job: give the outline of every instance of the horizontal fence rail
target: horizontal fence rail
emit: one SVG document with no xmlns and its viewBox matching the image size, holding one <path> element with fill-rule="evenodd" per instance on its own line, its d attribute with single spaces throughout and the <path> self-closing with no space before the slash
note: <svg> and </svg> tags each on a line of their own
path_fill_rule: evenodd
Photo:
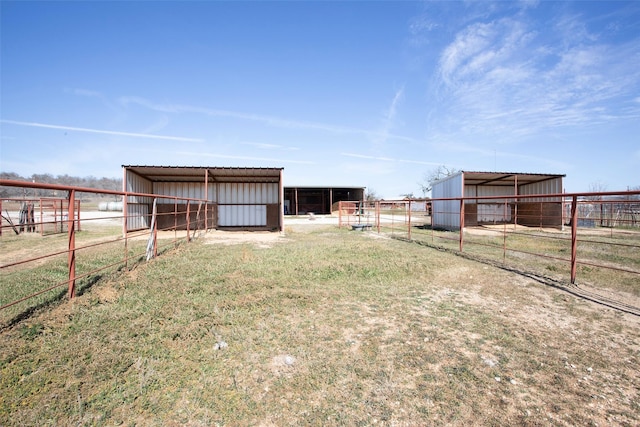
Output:
<svg viewBox="0 0 640 427">
<path fill-rule="evenodd" d="M 2 249 L 0 256 L 0 326 L 5 326 L 38 307 L 58 299 L 66 293 L 68 298 L 74 298 L 78 290 L 83 290 L 104 276 L 130 267 L 143 260 L 148 260 L 184 241 L 189 242 L 202 230 L 207 230 L 207 210 L 212 206 L 207 200 L 154 194 L 125 192 L 8 180 L 0 180 L 0 191 L 7 187 L 20 187 L 25 195 L 21 198 L 0 198 L 1 227 L 0 234 Z M 134 230 L 127 226 L 131 215 L 126 214 L 127 201 L 144 199 L 151 204 L 142 218 L 147 227 L 140 227 Z M 102 201 L 106 197 L 121 201 L 109 203 Z M 161 203 L 163 208 L 161 213 L 156 207 Z"/>
<path fill-rule="evenodd" d="M 640 297 L 640 191 L 620 192 L 497 196 L 410 200 L 339 202 L 339 225 L 358 231 L 369 230 L 495 262 L 503 266 L 536 273 L 572 284 L 578 281 L 596 286 L 613 287 Z"/>
</svg>

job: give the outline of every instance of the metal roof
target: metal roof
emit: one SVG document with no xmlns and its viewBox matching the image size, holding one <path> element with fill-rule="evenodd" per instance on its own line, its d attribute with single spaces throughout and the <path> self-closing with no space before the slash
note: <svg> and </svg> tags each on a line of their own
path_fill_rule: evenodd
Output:
<svg viewBox="0 0 640 427">
<path fill-rule="evenodd" d="M 368 188 L 364 186 L 351 186 L 329 185 L 285 185 L 284 188 L 287 189 L 324 189 L 345 190 L 349 190 L 353 189 L 362 190 Z"/>
<path fill-rule="evenodd" d="M 517 180 L 517 185 L 524 185 L 551 180 L 566 177 L 564 174 L 550 174 L 530 173 L 508 172 L 488 172 L 466 171 L 461 171 L 464 176 L 464 185 L 480 185 L 503 186 L 514 186 Z"/>
<path fill-rule="evenodd" d="M 187 166 L 157 166 L 121 165 L 124 169 L 140 176 L 153 182 L 204 182 L 207 170 L 209 182 L 224 182 L 273 183 L 279 182 L 282 168 L 242 167 L 221 167 Z"/>
</svg>

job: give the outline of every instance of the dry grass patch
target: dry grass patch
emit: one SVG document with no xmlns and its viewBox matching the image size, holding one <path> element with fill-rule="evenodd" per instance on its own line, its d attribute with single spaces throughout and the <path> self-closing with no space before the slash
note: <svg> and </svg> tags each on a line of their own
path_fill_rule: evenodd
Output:
<svg viewBox="0 0 640 427">
<path fill-rule="evenodd" d="M 255 244 L 210 245 L 200 241 L 147 263 L 119 278 L 95 285 L 77 300 L 34 316 L 0 335 L 0 425 L 54 424 L 59 425 L 395 425 L 637 425 L 640 421 L 640 319 L 599 306 L 526 278 L 426 247 L 388 239 L 370 239 L 366 234 L 319 227 L 301 232 L 287 231 L 287 243 L 259 249 Z"/>
</svg>

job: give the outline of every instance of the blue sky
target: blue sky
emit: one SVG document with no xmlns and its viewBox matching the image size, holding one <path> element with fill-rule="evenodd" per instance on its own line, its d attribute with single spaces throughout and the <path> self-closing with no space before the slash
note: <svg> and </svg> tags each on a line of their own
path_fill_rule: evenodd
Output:
<svg viewBox="0 0 640 427">
<path fill-rule="evenodd" d="M 411 1 L 248 2 L 190 1 L 21 2 L 1 1 L 0 170 L 27 176 L 36 173 L 120 178 L 122 164 L 144 165 L 284 167 L 285 185 L 367 186 L 386 199 L 420 191 L 418 183 L 438 165 L 472 171 L 505 171 L 566 174 L 565 185 L 568 192 L 587 191 L 595 185 L 611 191 L 640 186 L 640 2 L 590 1 L 415 2 Z"/>
</svg>

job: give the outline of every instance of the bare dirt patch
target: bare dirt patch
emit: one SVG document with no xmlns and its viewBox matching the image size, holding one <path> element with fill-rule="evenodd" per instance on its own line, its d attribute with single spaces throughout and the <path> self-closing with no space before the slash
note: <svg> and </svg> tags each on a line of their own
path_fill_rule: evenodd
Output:
<svg viewBox="0 0 640 427">
<path fill-rule="evenodd" d="M 270 248 L 274 245 L 280 243 L 285 243 L 289 240 L 282 234 L 277 232 L 267 232 L 253 231 L 249 232 L 239 231 L 226 231 L 216 230 L 208 232 L 204 237 L 206 244 L 237 245 L 240 244 L 249 244 L 262 249 Z"/>
</svg>

